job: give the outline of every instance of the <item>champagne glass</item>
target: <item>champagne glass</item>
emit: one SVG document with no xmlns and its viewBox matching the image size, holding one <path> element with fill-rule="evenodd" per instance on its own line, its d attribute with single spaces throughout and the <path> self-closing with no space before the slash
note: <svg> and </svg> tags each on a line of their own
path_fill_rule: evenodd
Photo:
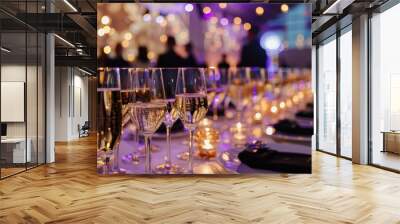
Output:
<svg viewBox="0 0 400 224">
<path fill-rule="evenodd" d="M 125 130 L 129 130 L 134 131 L 134 137 L 133 142 L 136 144 L 138 143 L 138 138 L 137 129 L 132 115 L 133 113 L 133 104 L 135 101 L 134 74 L 135 76 L 136 72 L 134 68 L 120 68 L 121 91 L 122 111 L 122 122 L 121 129 L 122 127 L 121 136 L 123 136 Z M 137 145 L 135 146 L 135 150 L 124 158 L 131 158 L 132 162 L 139 163 L 139 159 L 140 155 Z"/>
<path fill-rule="evenodd" d="M 151 138 L 154 133 L 159 127 L 163 121 L 166 110 L 166 105 L 164 102 L 160 102 L 158 96 L 154 93 L 156 92 L 154 84 L 151 78 L 151 74 L 149 69 L 145 68 L 141 69 L 138 68 L 134 77 L 135 101 L 133 105 L 133 117 L 137 128 L 140 134 L 144 135 L 145 143 L 145 152 L 146 156 L 145 163 L 145 173 L 152 173 L 151 162 Z"/>
<path fill-rule="evenodd" d="M 207 69 L 207 79 L 210 84 L 211 84 L 211 88 L 208 88 L 207 92 L 208 97 L 209 96 L 210 92 L 208 90 L 211 89 L 214 95 L 212 101 L 213 102 L 208 102 L 209 106 L 212 106 L 213 114 L 213 120 L 218 120 L 218 108 L 223 101 L 224 101 L 226 94 L 226 87 L 228 83 L 228 81 L 226 69 L 220 69 L 212 67 Z M 210 96 L 208 99 L 209 100 Z"/>
<path fill-rule="evenodd" d="M 103 166 L 103 174 L 110 174 L 114 172 L 113 166 L 114 166 L 116 159 L 114 155 L 114 152 L 118 147 L 121 130 L 121 117 L 122 119 L 121 110 L 121 96 L 120 92 L 121 88 L 120 81 L 120 68 L 99 68 L 98 71 L 97 101 L 98 105 L 97 116 L 97 149 L 98 157 L 102 158 Z"/>
<path fill-rule="evenodd" d="M 249 101 L 248 100 L 248 95 L 251 94 L 251 87 L 249 92 L 249 86 L 248 86 L 250 75 L 249 71 L 250 72 L 249 68 L 235 68 L 237 67 L 229 69 L 229 81 L 228 94 L 231 101 L 235 106 L 237 113 L 237 117 L 238 121 L 242 121 L 242 116 L 243 112 Z"/>
<path fill-rule="evenodd" d="M 166 152 L 165 161 L 161 164 L 156 167 L 156 172 L 159 173 L 169 174 L 171 173 L 175 174 L 183 172 L 182 170 L 177 164 L 173 164 L 171 158 L 171 128 L 178 118 L 178 113 L 175 107 L 174 107 L 176 91 L 176 87 L 178 75 L 181 70 L 178 68 L 152 68 L 152 80 L 154 84 L 154 91 L 156 98 L 157 102 L 163 103 L 167 106 L 167 110 L 165 114 L 164 120 L 164 124 L 166 127 L 166 132 L 167 148 Z"/>
<path fill-rule="evenodd" d="M 204 72 L 204 68 L 182 68 L 182 72 L 178 76 L 176 90 L 176 100 L 174 105 L 178 113 L 180 118 L 183 122 L 185 126 L 189 131 L 189 147 L 188 172 L 193 174 L 193 137 L 194 131 L 199 123 L 206 115 L 208 109 L 207 98 L 207 86 Z"/>
</svg>

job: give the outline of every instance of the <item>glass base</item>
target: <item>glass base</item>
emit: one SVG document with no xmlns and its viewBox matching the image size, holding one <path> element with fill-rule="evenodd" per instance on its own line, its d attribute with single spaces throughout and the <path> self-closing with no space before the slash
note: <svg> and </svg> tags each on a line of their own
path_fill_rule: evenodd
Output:
<svg viewBox="0 0 400 224">
<path fill-rule="evenodd" d="M 184 152 L 179 153 L 176 157 L 177 157 L 177 159 L 181 160 L 188 161 L 189 157 L 189 152 L 186 151 Z"/>
<path fill-rule="evenodd" d="M 158 166 L 154 169 L 154 173 L 159 174 L 184 174 L 185 172 L 185 170 L 181 167 L 176 164 L 173 164 L 165 162 L 165 163 L 157 165 Z"/>
</svg>

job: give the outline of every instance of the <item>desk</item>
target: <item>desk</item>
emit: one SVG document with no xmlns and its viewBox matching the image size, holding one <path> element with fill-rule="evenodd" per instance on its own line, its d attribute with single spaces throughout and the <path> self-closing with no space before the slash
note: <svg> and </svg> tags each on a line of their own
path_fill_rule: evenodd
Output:
<svg viewBox="0 0 400 224">
<path fill-rule="evenodd" d="M 385 131 L 380 133 L 384 134 L 383 135 L 383 152 L 390 152 L 398 154 L 400 154 L 400 131 Z"/>
<path fill-rule="evenodd" d="M 31 162 L 31 139 L 27 138 L 26 142 L 28 142 L 27 147 L 25 153 L 25 138 L 4 138 L 6 139 L 1 139 L 1 150 L 2 150 L 1 154 L 2 158 L 6 160 L 6 163 L 20 163 Z"/>
</svg>

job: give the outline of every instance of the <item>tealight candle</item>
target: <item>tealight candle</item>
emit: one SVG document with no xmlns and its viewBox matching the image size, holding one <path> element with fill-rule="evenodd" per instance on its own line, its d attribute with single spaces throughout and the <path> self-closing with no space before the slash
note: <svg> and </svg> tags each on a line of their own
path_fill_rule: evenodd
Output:
<svg viewBox="0 0 400 224">
<path fill-rule="evenodd" d="M 213 158 L 216 156 L 216 149 L 219 142 L 219 133 L 216 129 L 209 127 L 203 127 L 198 129 L 195 136 L 195 141 L 198 147 L 197 148 L 198 155 L 199 157 L 208 159 Z"/>
<path fill-rule="evenodd" d="M 253 116 L 253 119 L 254 123 L 260 123 L 262 120 L 262 114 L 260 112 L 256 112 Z"/>
<path fill-rule="evenodd" d="M 240 122 L 239 122 L 235 124 L 234 128 L 232 128 L 232 132 L 234 133 L 233 136 L 234 140 L 236 140 L 236 141 L 241 143 L 242 142 L 246 140 L 246 135 L 244 134 L 245 130 L 245 128 L 244 128 L 242 123 Z"/>
</svg>

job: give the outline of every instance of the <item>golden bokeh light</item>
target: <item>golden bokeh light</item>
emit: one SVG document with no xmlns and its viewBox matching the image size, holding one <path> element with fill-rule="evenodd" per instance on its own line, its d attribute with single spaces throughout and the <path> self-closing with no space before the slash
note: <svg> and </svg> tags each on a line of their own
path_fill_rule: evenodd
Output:
<svg viewBox="0 0 400 224">
<path fill-rule="evenodd" d="M 255 11 L 257 15 L 261 15 L 260 16 L 264 14 L 264 8 L 259 6 L 260 7 L 257 7 Z"/>
<path fill-rule="evenodd" d="M 244 22 L 243 28 L 247 31 L 249 31 L 251 28 L 251 24 L 247 22 L 245 24 Z"/>
<path fill-rule="evenodd" d="M 107 45 L 103 48 L 103 52 L 106 54 L 110 54 L 112 49 L 111 48 L 109 45 Z"/>
<path fill-rule="evenodd" d="M 234 24 L 239 25 L 241 24 L 242 20 L 240 17 L 235 17 L 233 20 Z"/>
<path fill-rule="evenodd" d="M 281 11 L 285 13 L 288 12 L 289 8 L 290 7 L 286 4 L 282 4 L 281 7 Z"/>
<path fill-rule="evenodd" d="M 203 12 L 204 14 L 208 14 L 211 13 L 211 8 L 207 6 L 203 8 Z"/>
<path fill-rule="evenodd" d="M 219 3 L 219 6 L 221 9 L 225 9 L 227 7 L 227 3 Z"/>
<path fill-rule="evenodd" d="M 160 40 L 162 43 L 166 43 L 168 38 L 167 35 L 164 34 L 160 36 Z"/>
</svg>

